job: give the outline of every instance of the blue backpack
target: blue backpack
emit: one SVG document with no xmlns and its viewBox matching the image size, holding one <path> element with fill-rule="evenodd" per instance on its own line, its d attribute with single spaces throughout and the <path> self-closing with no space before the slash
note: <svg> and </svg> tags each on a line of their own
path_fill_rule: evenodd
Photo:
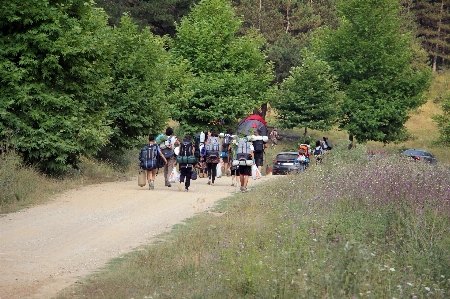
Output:
<svg viewBox="0 0 450 299">
<path fill-rule="evenodd" d="M 152 170 L 158 167 L 157 163 L 158 147 L 158 146 L 154 144 L 149 144 L 142 147 L 139 157 L 140 163 L 140 167 L 146 170 Z"/>
</svg>

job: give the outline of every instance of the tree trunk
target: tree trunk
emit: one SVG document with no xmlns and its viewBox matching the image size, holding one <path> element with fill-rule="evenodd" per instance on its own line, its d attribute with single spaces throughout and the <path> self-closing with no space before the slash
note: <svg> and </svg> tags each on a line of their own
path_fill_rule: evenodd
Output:
<svg viewBox="0 0 450 299">
<path fill-rule="evenodd" d="M 307 131 L 307 127 L 305 127 L 303 136 L 304 138 L 305 139 L 306 139 Z"/>
<path fill-rule="evenodd" d="M 349 135 L 349 140 L 350 142 L 348 146 L 348 150 L 349 150 L 355 147 L 354 142 L 354 136 L 350 134 Z"/>
<path fill-rule="evenodd" d="M 261 105 L 261 117 L 265 120 L 267 114 L 268 104 L 269 103 L 265 103 Z"/>
</svg>

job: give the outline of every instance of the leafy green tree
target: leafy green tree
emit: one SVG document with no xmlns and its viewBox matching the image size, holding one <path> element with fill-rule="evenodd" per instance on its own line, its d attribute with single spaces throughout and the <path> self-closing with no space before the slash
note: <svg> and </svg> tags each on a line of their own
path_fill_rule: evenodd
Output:
<svg viewBox="0 0 450 299">
<path fill-rule="evenodd" d="M 437 143 L 445 146 L 449 146 L 450 144 L 450 94 L 448 91 L 443 97 L 441 106 L 443 111 L 443 114 L 438 115 L 434 115 L 432 118 L 436 123 L 439 129 L 439 133 L 440 133 Z"/>
<path fill-rule="evenodd" d="M 105 97 L 110 87 L 108 59 L 112 53 L 106 42 L 110 29 L 106 24 L 106 14 L 93 8 L 83 0 L 9 0 L 0 2 L 0 140 L 11 129 L 18 133 L 15 146 L 27 163 L 37 163 L 44 170 L 51 172 L 63 171 L 72 165 L 76 165 L 79 156 L 95 153 L 99 148 L 107 143 L 111 131 L 106 122 L 107 107 Z"/>
<path fill-rule="evenodd" d="M 266 63 L 264 53 L 260 50 L 265 41 L 258 35 L 254 33 L 238 37 L 237 34 L 241 21 L 236 17 L 229 1 L 225 0 L 203 0 L 193 8 L 192 12 L 177 25 L 177 33 L 171 46 L 172 51 L 176 56 L 186 59 L 190 62 L 192 73 L 196 76 L 191 83 L 193 94 L 189 99 L 187 105 L 180 105 L 173 109 L 172 117 L 179 122 L 188 132 L 197 132 L 207 126 L 211 128 L 218 127 L 224 122 L 227 127 L 235 124 L 237 119 L 247 115 L 265 101 L 264 96 L 273 78 L 271 65 Z"/>
<path fill-rule="evenodd" d="M 338 108 L 343 97 L 343 93 L 338 90 L 338 85 L 331 72 L 331 68 L 325 61 L 318 59 L 313 54 L 303 50 L 304 57 L 301 65 L 292 69 L 288 78 L 286 78 L 280 86 L 279 100 L 272 101 L 272 105 L 277 111 L 277 117 L 281 127 L 290 129 L 296 127 L 301 128 L 305 128 L 305 137 L 308 128 L 325 131 L 331 129 L 336 123 L 338 115 Z"/>
<path fill-rule="evenodd" d="M 115 152 L 134 147 L 139 141 L 139 137 L 161 132 L 170 117 L 171 106 L 183 100 L 181 89 L 183 85 L 177 87 L 173 82 L 183 82 L 182 76 L 186 76 L 181 64 L 174 61 L 166 50 L 166 40 L 158 36 L 154 36 L 148 28 L 140 31 L 130 16 L 124 16 L 119 27 L 114 28 L 111 38 L 111 46 L 114 50 L 114 55 L 111 61 L 112 88 L 107 99 L 108 109 L 108 114 L 107 118 L 113 132 L 111 136 L 109 145 L 103 150 Z"/>
<path fill-rule="evenodd" d="M 337 30 L 324 30 L 313 39 L 313 48 L 320 58 L 328 62 L 337 78 L 341 90 L 345 92 L 346 96 L 341 106 L 340 127 L 348 131 L 351 140 L 355 137 L 361 142 L 372 140 L 387 143 L 403 139 L 406 131 L 404 124 L 409 118 L 408 113 L 411 109 L 415 109 L 425 102 L 423 92 L 429 88 L 431 76 L 429 70 L 412 67 L 411 60 L 414 55 L 411 44 L 411 37 L 407 34 L 401 32 L 401 21 L 398 17 L 399 5 L 395 0 L 350 0 L 340 2 L 339 9 L 342 14 L 342 24 Z"/>
</svg>

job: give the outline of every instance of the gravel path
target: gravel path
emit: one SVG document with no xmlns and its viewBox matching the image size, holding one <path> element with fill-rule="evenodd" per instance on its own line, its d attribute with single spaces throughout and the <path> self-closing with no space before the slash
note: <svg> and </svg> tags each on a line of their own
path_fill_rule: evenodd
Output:
<svg viewBox="0 0 450 299">
<path fill-rule="evenodd" d="M 50 298 L 62 289 L 74 283 L 81 278 L 106 264 L 112 258 L 117 257 L 144 244 L 149 244 L 155 236 L 170 230 L 173 225 L 200 212 L 209 210 L 217 200 L 227 197 L 238 189 L 231 186 L 231 177 L 218 178 L 214 187 L 207 185 L 207 179 L 203 178 L 193 181 L 189 192 L 180 192 L 177 187 L 164 187 L 163 176 L 158 174 L 155 184 L 155 190 L 148 190 L 148 186 L 142 188 L 137 185 L 137 178 L 132 181 L 107 183 L 84 187 L 66 192 L 56 197 L 49 203 L 0 217 L 0 299 L 33 298 Z M 254 181 L 250 179 L 249 190 L 258 184 L 273 178 L 270 176 Z"/>
</svg>

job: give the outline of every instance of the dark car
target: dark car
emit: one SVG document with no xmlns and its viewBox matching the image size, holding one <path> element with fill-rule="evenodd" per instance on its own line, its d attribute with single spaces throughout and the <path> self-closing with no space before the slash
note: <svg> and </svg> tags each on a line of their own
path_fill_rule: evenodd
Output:
<svg viewBox="0 0 450 299">
<path fill-rule="evenodd" d="M 409 157 L 416 161 L 422 161 L 427 162 L 431 164 L 436 164 L 437 162 L 436 158 L 429 152 L 425 150 L 409 149 L 401 153 L 402 157 L 403 156 Z"/>
<path fill-rule="evenodd" d="M 303 169 L 303 165 L 300 163 L 296 163 L 296 159 L 298 158 L 299 154 L 296 152 L 279 152 L 273 162 L 273 167 L 272 172 L 274 175 L 283 174 L 288 174 L 294 172 L 299 172 Z"/>
</svg>

